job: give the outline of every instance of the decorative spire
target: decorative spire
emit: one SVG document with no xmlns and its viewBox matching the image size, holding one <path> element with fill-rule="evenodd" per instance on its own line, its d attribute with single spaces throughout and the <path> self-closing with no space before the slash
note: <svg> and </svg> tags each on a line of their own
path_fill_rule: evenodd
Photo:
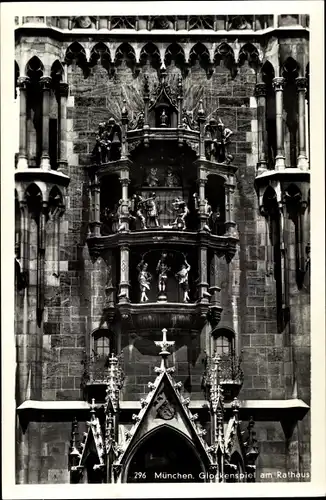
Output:
<svg viewBox="0 0 326 500">
<path fill-rule="evenodd" d="M 182 98 L 183 96 L 183 85 L 182 78 L 180 75 L 178 79 L 177 89 L 179 98 Z"/>
<path fill-rule="evenodd" d="M 224 432 L 223 421 L 223 416 L 222 411 L 220 411 L 218 412 L 217 421 L 218 419 L 217 428 L 217 441 L 216 443 L 217 447 L 221 452 L 223 454 L 225 450 Z"/>
<path fill-rule="evenodd" d="M 124 98 L 123 103 L 123 105 L 121 113 L 122 117 L 122 121 L 123 120 L 128 118 L 128 111 L 126 107 L 126 101 Z"/>
<path fill-rule="evenodd" d="M 112 406 L 113 411 L 116 412 L 118 411 L 119 399 L 119 395 L 123 382 L 123 378 L 122 371 L 119 365 L 118 359 L 113 352 L 109 359 L 108 372 L 106 393 L 106 397 L 105 399 L 106 403 L 105 408 L 107 414 Z"/>
<path fill-rule="evenodd" d="M 235 397 L 231 404 L 231 405 L 235 419 L 238 422 L 239 419 L 238 418 L 240 405 L 238 399 Z"/>
<path fill-rule="evenodd" d="M 80 453 L 78 450 L 77 442 L 78 428 L 78 422 L 76 417 L 75 417 L 72 423 L 71 441 L 70 444 L 69 462 L 71 467 L 77 466 L 79 462 L 80 457 Z"/>
<path fill-rule="evenodd" d="M 170 346 L 174 346 L 175 342 L 176 341 L 167 341 L 167 329 L 163 328 L 162 331 L 163 337 L 161 341 L 155 341 L 155 345 L 160 347 L 162 351 L 158 354 L 161 356 L 161 364 L 160 368 L 163 372 L 167 370 L 167 358 L 171 353 L 167 350 Z"/>
<path fill-rule="evenodd" d="M 148 75 L 145 75 L 144 78 L 144 85 L 143 90 L 145 95 L 146 94 L 148 96 L 150 91 L 149 84 L 149 80 Z"/>
<path fill-rule="evenodd" d="M 96 417 L 95 415 L 96 411 L 96 407 L 95 400 L 93 397 L 92 400 L 90 407 L 91 411 L 90 409 L 91 417 L 91 421 L 94 421 Z"/>
<path fill-rule="evenodd" d="M 162 66 L 160 70 L 161 83 L 163 87 L 166 83 L 167 71 L 165 67 L 166 66 Z"/>
<path fill-rule="evenodd" d="M 257 458 L 259 454 L 259 450 L 257 444 L 256 436 L 256 432 L 254 431 L 254 427 L 255 423 L 252 416 L 251 416 L 249 420 L 248 427 L 247 426 L 248 432 L 248 438 L 245 444 L 246 446 L 246 454 L 247 460 L 249 465 L 253 465 Z"/>
<path fill-rule="evenodd" d="M 201 98 L 199 101 L 198 113 L 197 111 L 198 118 L 203 119 L 205 116 L 205 112 L 203 106 L 203 102 Z"/>
</svg>

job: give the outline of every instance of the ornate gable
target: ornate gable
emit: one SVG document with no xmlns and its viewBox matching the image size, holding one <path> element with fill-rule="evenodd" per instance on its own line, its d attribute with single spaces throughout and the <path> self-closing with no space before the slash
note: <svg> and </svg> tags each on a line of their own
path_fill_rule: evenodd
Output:
<svg viewBox="0 0 326 500">
<path fill-rule="evenodd" d="M 160 357 L 162 357 L 161 366 L 154 369 L 158 375 L 153 383 L 149 383 L 149 392 L 146 398 L 141 400 L 141 409 L 137 416 L 135 413 L 133 416 L 134 423 L 132 427 L 127 433 L 126 447 L 116 464 L 123 465 L 138 441 L 147 433 L 156 428 L 167 425 L 175 429 L 194 441 L 198 450 L 204 461 L 208 464 L 212 461 L 208 451 L 208 446 L 202 437 L 206 432 L 200 425 L 198 421 L 198 415 L 191 412 L 188 407 L 190 400 L 183 398 L 180 392 L 181 383 L 176 383 L 171 375 L 174 371 L 174 367 L 167 368 L 166 359 L 170 353 L 166 349 L 175 343 L 166 341 L 167 330 L 163 328 L 163 340 L 155 343 L 161 347 Z"/>
</svg>

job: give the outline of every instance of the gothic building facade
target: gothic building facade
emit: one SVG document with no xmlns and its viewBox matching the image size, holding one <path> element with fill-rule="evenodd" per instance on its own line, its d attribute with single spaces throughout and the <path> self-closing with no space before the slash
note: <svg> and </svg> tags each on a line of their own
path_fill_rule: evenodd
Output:
<svg viewBox="0 0 326 500">
<path fill-rule="evenodd" d="M 310 473 L 310 402 L 309 57 L 309 17 L 304 15 L 16 17 L 15 99 L 19 110 L 19 148 L 15 160 L 15 322 L 16 356 L 16 483 L 200 482 L 306 481 Z"/>
</svg>

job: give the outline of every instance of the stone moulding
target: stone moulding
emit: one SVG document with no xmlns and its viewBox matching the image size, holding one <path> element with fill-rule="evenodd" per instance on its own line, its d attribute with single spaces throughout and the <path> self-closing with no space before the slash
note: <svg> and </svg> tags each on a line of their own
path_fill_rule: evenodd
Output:
<svg viewBox="0 0 326 500">
<path fill-rule="evenodd" d="M 50 17 L 27 17 L 15 16 L 15 30 L 30 29 L 42 29 L 46 28 L 63 34 L 80 33 L 90 34 L 97 33 L 101 34 L 108 32 L 115 34 L 132 33 L 152 35 L 163 34 L 207 34 L 240 34 L 256 35 L 280 29 L 309 29 L 308 16 L 299 16 L 297 20 L 287 25 L 280 18 L 287 17 L 274 14 L 252 15 L 237 16 L 231 15 L 183 16 L 122 16 L 92 16 L 66 17 L 62 16 Z"/>
<path fill-rule="evenodd" d="M 161 245 L 173 246 L 176 244 L 183 246 L 196 245 L 200 244 L 206 246 L 223 254 L 235 255 L 238 239 L 234 237 L 213 235 L 204 231 L 198 231 L 194 232 L 186 231 L 181 232 L 179 231 L 160 228 L 156 230 L 145 230 L 116 233 L 108 236 L 90 237 L 87 240 L 90 252 L 100 253 L 108 249 L 115 249 L 121 246 L 141 246 L 152 245 L 150 246 Z"/>
<path fill-rule="evenodd" d="M 124 328 L 138 331 L 146 331 L 155 329 L 159 330 L 163 328 L 173 329 L 174 325 L 178 325 L 178 329 L 187 330 L 201 330 L 205 323 L 208 308 L 208 304 L 198 303 L 185 304 L 183 303 L 171 303 L 167 302 L 161 303 L 157 302 L 153 303 L 146 302 L 140 304 L 128 303 L 117 304 L 117 308 L 121 315 Z"/>
</svg>

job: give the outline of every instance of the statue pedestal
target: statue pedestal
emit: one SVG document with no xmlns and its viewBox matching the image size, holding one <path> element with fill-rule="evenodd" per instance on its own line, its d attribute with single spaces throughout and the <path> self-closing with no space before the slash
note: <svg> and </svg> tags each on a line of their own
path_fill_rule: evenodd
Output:
<svg viewBox="0 0 326 500">
<path fill-rule="evenodd" d="M 159 302 L 167 302 L 167 296 L 165 292 L 159 292 L 157 300 Z"/>
</svg>

